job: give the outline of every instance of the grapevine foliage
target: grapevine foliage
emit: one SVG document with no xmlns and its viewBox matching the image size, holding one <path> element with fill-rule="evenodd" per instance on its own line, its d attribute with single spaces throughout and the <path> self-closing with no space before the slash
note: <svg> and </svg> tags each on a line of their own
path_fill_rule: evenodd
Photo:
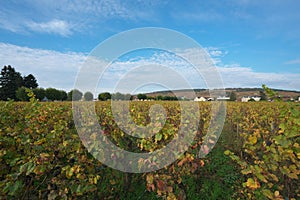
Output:
<svg viewBox="0 0 300 200">
<path fill-rule="evenodd" d="M 197 132 L 192 144 L 185 153 L 178 158 L 176 162 L 158 171 L 141 174 L 130 174 L 111 169 L 94 158 L 85 148 L 76 131 L 72 116 L 71 102 L 54 102 L 42 103 L 37 101 L 32 93 L 28 91 L 31 98 L 30 103 L 14 102 L 0 102 L 0 199 L 74 199 L 83 198 L 111 199 L 126 198 L 134 188 L 136 184 L 145 184 L 146 191 L 166 199 L 184 199 L 188 189 L 182 180 L 188 176 L 198 178 L 205 175 L 202 169 L 204 165 L 208 164 L 205 158 L 200 159 L 198 155 L 202 143 L 208 130 L 211 117 L 211 105 L 208 101 L 199 103 L 200 120 Z M 236 145 L 224 152 L 241 166 L 241 172 L 245 179 L 240 195 L 242 197 L 256 199 L 268 198 L 270 199 L 299 198 L 300 148 L 299 134 L 300 126 L 300 104 L 289 104 L 281 102 L 239 103 L 227 103 L 227 120 L 225 126 L 227 131 L 230 130 L 236 140 Z M 181 109 L 178 102 L 130 102 L 130 113 L 134 123 L 140 125 L 150 124 L 149 109 L 153 104 L 161 104 L 166 110 L 166 120 L 164 124 L 157 123 L 153 130 L 155 134 L 151 137 L 142 139 L 130 136 L 124 133 L 119 127 L 113 116 L 110 102 L 97 102 L 95 106 L 99 124 L 102 128 L 102 134 L 119 147 L 137 153 L 154 151 L 163 147 L 175 137 L 180 126 Z M 147 167 L 155 162 L 150 163 L 141 159 L 138 167 Z M 111 155 L 111 160 L 116 159 L 118 155 Z M 97 139 L 92 133 L 89 137 Z"/>
<path fill-rule="evenodd" d="M 241 166 L 241 172 L 245 177 L 243 194 L 249 199 L 260 199 L 264 198 L 273 199 L 298 199 L 300 195 L 299 185 L 300 167 L 300 107 L 298 103 L 287 103 L 281 102 L 276 93 L 267 87 L 263 86 L 269 97 L 277 101 L 273 102 L 268 102 L 240 104 L 238 109 L 241 113 L 232 113 L 232 115 L 240 116 L 234 122 L 233 127 L 237 127 L 239 137 L 242 142 L 242 149 L 234 151 L 226 150 L 225 154 L 230 156 L 233 160 Z"/>
</svg>

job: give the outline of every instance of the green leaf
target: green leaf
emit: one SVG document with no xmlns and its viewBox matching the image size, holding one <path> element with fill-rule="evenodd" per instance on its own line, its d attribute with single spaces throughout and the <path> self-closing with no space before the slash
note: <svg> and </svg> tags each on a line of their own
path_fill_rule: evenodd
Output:
<svg viewBox="0 0 300 200">
<path fill-rule="evenodd" d="M 285 125 L 286 124 L 282 123 L 279 125 L 279 128 L 283 131 L 285 131 Z"/>
<path fill-rule="evenodd" d="M 162 138 L 162 134 L 161 133 L 157 133 L 155 136 L 155 140 L 156 142 L 161 140 Z"/>
<path fill-rule="evenodd" d="M 23 188 L 23 183 L 19 180 L 17 180 L 17 181 L 13 183 L 11 182 L 8 183 L 4 189 L 4 191 L 8 192 L 8 195 L 13 196 L 15 196 L 17 192 L 18 191 L 19 191 L 22 186 Z"/>
<path fill-rule="evenodd" d="M 20 167 L 20 173 L 24 173 L 25 171 L 26 175 L 29 175 L 32 171 L 33 173 L 33 171 L 35 168 L 35 164 L 31 162 L 28 162 L 24 164 Z"/>
<path fill-rule="evenodd" d="M 273 193 L 268 189 L 263 189 L 262 192 L 262 194 L 270 199 L 273 199 Z"/>
<path fill-rule="evenodd" d="M 231 155 L 233 153 L 229 150 L 227 150 L 223 152 L 225 153 L 223 154 L 227 155 Z"/>
</svg>

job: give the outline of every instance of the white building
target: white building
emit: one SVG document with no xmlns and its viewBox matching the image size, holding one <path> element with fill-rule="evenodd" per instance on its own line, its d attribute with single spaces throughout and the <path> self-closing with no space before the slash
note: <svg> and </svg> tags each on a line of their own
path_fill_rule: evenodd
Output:
<svg viewBox="0 0 300 200">
<path fill-rule="evenodd" d="M 247 102 L 251 99 L 248 95 L 248 97 L 244 96 L 241 98 L 241 102 Z"/>
<path fill-rule="evenodd" d="M 257 102 L 261 100 L 261 97 L 257 96 L 255 96 L 251 98 L 253 99 Z"/>
<path fill-rule="evenodd" d="M 218 99 L 216 100 L 221 101 L 225 101 L 223 100 L 227 101 L 225 100 L 230 100 L 230 97 L 226 96 L 220 96 L 216 98 Z"/>
<path fill-rule="evenodd" d="M 193 100 L 196 101 L 206 101 L 208 100 L 204 97 L 197 97 Z"/>
<path fill-rule="evenodd" d="M 261 97 L 257 96 L 251 96 L 253 97 L 246 96 L 248 97 L 245 96 L 243 97 L 242 97 L 241 101 L 243 102 L 247 102 L 252 99 L 257 102 L 261 100 Z"/>
</svg>

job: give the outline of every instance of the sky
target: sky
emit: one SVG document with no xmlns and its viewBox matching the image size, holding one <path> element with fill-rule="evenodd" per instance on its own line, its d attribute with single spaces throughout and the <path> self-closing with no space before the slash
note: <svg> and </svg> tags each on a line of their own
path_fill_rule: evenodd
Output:
<svg viewBox="0 0 300 200">
<path fill-rule="evenodd" d="M 0 0 L 0 66 L 11 65 L 23 75 L 33 74 L 37 79 L 40 87 L 53 87 L 68 91 L 75 87 L 79 72 L 91 56 L 104 41 L 124 31 L 147 27 L 154 27 L 170 29 L 183 34 L 197 42 L 205 51 L 209 55 L 222 79 L 224 87 L 261 87 L 262 83 L 272 88 L 295 90 L 300 90 L 300 1 L 296 0 L 234 0 L 162 1 L 92 0 L 88 1 L 74 0 L 62 0 L 53 2 L 49 0 Z M 147 92 L 152 90 L 171 89 L 181 89 L 186 86 L 171 83 L 178 74 L 187 80 L 191 88 L 205 88 L 206 79 L 189 70 L 188 64 L 177 56 L 185 56 L 177 52 L 188 52 L 189 49 L 176 49 L 172 52 L 145 49 L 137 53 L 130 52 L 115 59 L 97 83 L 97 88 L 92 92 L 117 91 L 119 82 L 126 86 L 126 80 L 140 85 L 132 85 L 128 88 L 120 88 L 121 92 L 135 93 L 140 91 Z M 158 79 L 170 81 L 170 86 L 153 87 Z M 134 81 L 137 77 L 141 79 L 154 80 L 151 86 Z M 168 70 L 162 66 L 170 66 L 175 73 L 167 77 Z M 153 63 L 162 65 L 161 69 L 156 66 L 148 67 Z M 98 65 L 109 65 L 103 59 Z M 145 68 L 135 68 L 146 64 Z"/>
</svg>

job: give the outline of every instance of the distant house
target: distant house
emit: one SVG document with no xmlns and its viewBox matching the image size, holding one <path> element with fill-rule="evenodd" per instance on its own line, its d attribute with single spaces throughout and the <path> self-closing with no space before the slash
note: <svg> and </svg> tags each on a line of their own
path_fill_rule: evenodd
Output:
<svg viewBox="0 0 300 200">
<path fill-rule="evenodd" d="M 217 100 L 220 101 L 225 101 L 230 100 L 230 97 L 226 96 L 221 96 L 217 97 Z"/>
<path fill-rule="evenodd" d="M 247 102 L 251 99 L 248 95 L 248 97 L 244 96 L 241 98 L 241 102 Z"/>
<path fill-rule="evenodd" d="M 42 100 L 42 102 L 46 102 L 51 101 L 45 96 Z"/>
<path fill-rule="evenodd" d="M 193 100 L 196 101 L 206 101 L 208 100 L 204 97 L 197 97 Z"/>
<path fill-rule="evenodd" d="M 255 97 L 250 97 L 253 99 L 257 102 L 261 100 L 261 97 L 257 96 L 253 96 Z"/>
<path fill-rule="evenodd" d="M 251 100 L 252 99 L 257 102 L 261 100 L 261 97 L 257 96 L 251 96 L 253 97 L 245 96 L 243 97 L 242 97 L 241 101 L 243 102 L 247 102 Z"/>
</svg>

